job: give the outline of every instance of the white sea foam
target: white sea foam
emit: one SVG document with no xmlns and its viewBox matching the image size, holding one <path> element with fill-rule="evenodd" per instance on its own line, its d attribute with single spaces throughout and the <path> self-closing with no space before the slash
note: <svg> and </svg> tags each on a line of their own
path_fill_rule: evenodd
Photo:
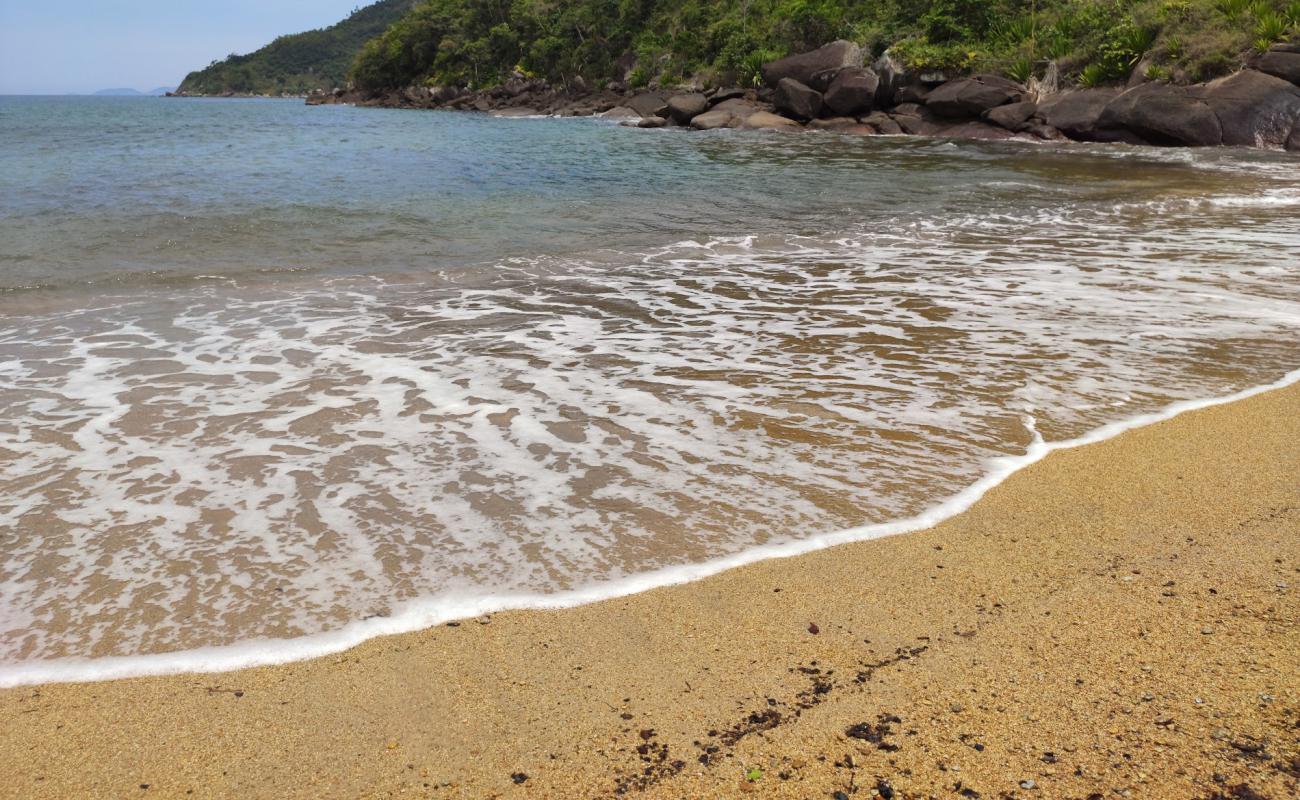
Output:
<svg viewBox="0 0 1300 800">
<path fill-rule="evenodd" d="M 368 638 L 504 608 L 565 606 L 700 577 L 741 563 L 924 527 L 965 508 L 992 485 L 1053 449 L 1095 440 L 1286 374 L 1294 382 L 1300 323 L 1300 233 L 1286 223 L 1290 189 L 1248 193 L 1229 227 L 1219 215 L 1238 195 L 1136 201 L 1100 196 L 1033 210 L 898 219 L 816 235 L 769 233 L 693 239 L 650 250 L 508 260 L 494 268 L 420 280 L 342 278 L 320 285 L 248 290 L 226 283 L 84 309 L 11 318 L 0 325 L 0 528 L 0 665 L 0 685 L 238 667 L 334 652 Z"/>
<path fill-rule="evenodd" d="M 84 682 L 191 672 L 221 672 L 315 658 L 341 652 L 376 637 L 412 632 L 446 622 L 510 610 L 548 610 L 568 608 L 700 580 L 727 570 L 767 560 L 792 557 L 839 545 L 864 541 L 926 529 L 966 511 L 992 489 L 1017 472 L 1043 459 L 1052 452 L 1101 442 L 1130 430 L 1168 420 L 1182 413 L 1243 400 L 1262 393 L 1300 383 L 1300 369 L 1274 382 L 1221 397 L 1182 401 L 1153 412 L 1106 424 L 1080 437 L 1048 444 L 1036 432 L 1024 455 L 1000 457 L 987 462 L 984 477 L 957 494 L 913 517 L 753 548 L 731 555 L 698 563 L 655 570 L 600 585 L 551 594 L 502 593 L 461 600 L 407 601 L 388 617 L 351 622 L 333 631 L 280 640 L 250 640 L 237 644 L 150 655 L 105 657 L 97 659 L 62 659 L 0 667 L 0 688 L 56 682 Z"/>
</svg>

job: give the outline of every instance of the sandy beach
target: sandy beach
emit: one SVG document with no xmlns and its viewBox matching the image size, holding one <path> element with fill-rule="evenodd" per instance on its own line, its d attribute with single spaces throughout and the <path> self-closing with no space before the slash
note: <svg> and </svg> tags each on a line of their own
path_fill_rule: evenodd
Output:
<svg viewBox="0 0 1300 800">
<path fill-rule="evenodd" d="M 378 640 L 333 657 L 241 672 L 18 688 L 0 692 L 0 796 L 16 798 L 129 797 L 837 797 L 1289 798 L 1300 791 L 1300 386 L 1177 417 L 1095 445 L 1055 453 L 996 488 L 969 511 L 927 531 L 743 567 L 705 580 L 569 610 L 513 612 Z"/>
</svg>

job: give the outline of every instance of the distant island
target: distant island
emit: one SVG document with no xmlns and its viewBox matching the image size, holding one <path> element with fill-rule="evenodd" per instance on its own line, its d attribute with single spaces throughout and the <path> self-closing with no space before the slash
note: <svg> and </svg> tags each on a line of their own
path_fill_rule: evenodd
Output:
<svg viewBox="0 0 1300 800">
<path fill-rule="evenodd" d="M 114 88 L 104 89 L 94 92 L 94 96 L 119 96 L 142 97 L 150 96 L 153 97 L 164 96 L 174 91 L 174 87 L 159 87 L 146 92 L 142 92 L 133 88 Z"/>
<path fill-rule="evenodd" d="M 415 5 L 414 0 L 382 0 L 354 12 L 346 19 L 330 27 L 279 37 L 270 44 L 250 54 L 228 56 L 186 76 L 175 92 L 181 95 L 305 95 L 314 91 L 327 91 L 346 85 L 353 62 L 364 43 L 381 34 Z"/>
</svg>

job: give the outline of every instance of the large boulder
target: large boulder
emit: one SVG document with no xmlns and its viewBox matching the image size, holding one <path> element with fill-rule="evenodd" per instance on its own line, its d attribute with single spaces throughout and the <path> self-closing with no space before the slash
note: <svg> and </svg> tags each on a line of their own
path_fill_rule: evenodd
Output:
<svg viewBox="0 0 1300 800">
<path fill-rule="evenodd" d="M 924 104 L 938 115 L 955 119 L 978 117 L 990 109 L 1010 103 L 1021 101 L 1024 97 L 1024 87 L 1008 79 L 993 75 L 978 75 L 948 81 L 926 95 Z"/>
<path fill-rule="evenodd" d="M 692 118 L 705 111 L 709 103 L 703 94 L 695 93 L 687 94 L 675 95 L 669 98 L 666 103 L 669 117 L 681 125 L 686 125 Z"/>
<path fill-rule="evenodd" d="M 935 135 L 943 137 L 961 139 L 990 140 L 995 141 L 1013 138 L 1013 133 L 1001 127 L 980 121 L 967 121 L 955 124 L 951 124 L 939 130 Z"/>
<path fill-rule="evenodd" d="M 1300 120 L 1300 88 L 1280 78 L 1252 70 L 1245 70 L 1215 81 L 1205 86 L 1201 95 L 1221 124 L 1222 134 L 1221 140 L 1223 145 L 1284 149 L 1296 125 Z"/>
<path fill-rule="evenodd" d="M 840 71 L 830 83 L 823 98 L 826 107 L 836 114 L 848 116 L 867 113 L 872 110 L 879 84 L 879 79 L 875 72 L 866 67 L 846 67 Z"/>
<path fill-rule="evenodd" d="M 1017 131 L 1037 112 L 1038 104 L 1032 101 L 1022 101 L 992 108 L 985 113 L 983 118 L 989 122 L 1010 131 Z"/>
<path fill-rule="evenodd" d="M 894 109 L 890 116 L 902 132 L 912 135 L 931 136 L 938 134 L 948 122 L 939 119 L 926 107 L 911 103 L 901 104 Z"/>
<path fill-rule="evenodd" d="M 1251 65 L 1257 70 L 1300 86 L 1300 43 L 1290 43 L 1286 44 L 1275 44 L 1266 52 L 1253 61 Z"/>
<path fill-rule="evenodd" d="M 1112 135 L 1098 126 L 1103 109 L 1120 93 L 1117 89 L 1097 88 L 1070 92 L 1055 96 L 1040 104 L 1040 112 L 1047 124 L 1057 129 L 1070 138 L 1085 141 L 1112 141 Z"/>
<path fill-rule="evenodd" d="M 791 131 L 800 130 L 802 126 L 796 121 L 783 116 L 764 111 L 757 111 L 746 118 L 739 126 L 744 130 L 770 130 Z"/>
<path fill-rule="evenodd" d="M 708 104 L 710 106 L 716 105 L 727 100 L 745 98 L 748 90 L 737 87 L 730 87 L 728 88 L 719 88 L 706 95 Z"/>
<path fill-rule="evenodd" d="M 776 110 L 796 118 L 805 119 L 813 119 L 820 115 L 823 103 L 823 99 L 820 93 L 804 84 L 792 78 L 783 78 L 778 82 L 773 101 Z"/>
<path fill-rule="evenodd" d="M 810 52 L 794 55 L 762 65 L 761 70 L 762 78 L 767 85 L 776 87 L 782 79 L 789 78 L 819 91 L 824 91 L 840 70 L 847 67 L 857 67 L 863 65 L 863 52 L 857 44 L 841 39 Z"/>
<path fill-rule="evenodd" d="M 876 111 L 859 119 L 859 122 L 872 128 L 879 134 L 888 135 L 899 135 L 903 133 L 902 129 L 896 121 L 886 113 L 880 111 Z"/>
<path fill-rule="evenodd" d="M 815 130 L 828 131 L 859 126 L 861 124 L 856 118 L 843 116 L 812 120 L 806 126 L 811 130 Z"/>
<path fill-rule="evenodd" d="M 647 92 L 635 96 L 627 100 L 623 105 L 634 110 L 642 117 L 658 116 L 667 118 L 669 114 L 665 96 L 658 92 Z"/>
<path fill-rule="evenodd" d="M 694 117 L 690 122 L 690 127 L 699 130 L 711 130 L 734 126 L 737 117 L 729 110 L 715 108 Z"/>
<path fill-rule="evenodd" d="M 642 115 L 635 110 L 626 106 L 616 106 L 606 111 L 602 112 L 597 115 L 602 118 L 617 119 L 639 119 Z"/>
<path fill-rule="evenodd" d="M 1300 152 L 1300 121 L 1297 122 L 1285 146 L 1285 150 L 1292 152 Z"/>
<path fill-rule="evenodd" d="M 1098 127 L 1128 131 L 1155 145 L 1188 146 L 1210 146 L 1222 144 L 1223 133 L 1219 118 L 1195 88 L 1152 83 L 1139 86 L 1125 91 L 1108 103 L 1098 119 Z"/>
</svg>

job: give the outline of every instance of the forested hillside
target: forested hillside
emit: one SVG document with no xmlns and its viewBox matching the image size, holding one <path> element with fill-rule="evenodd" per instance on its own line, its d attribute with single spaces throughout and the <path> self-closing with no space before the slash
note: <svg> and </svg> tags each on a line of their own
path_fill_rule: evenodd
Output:
<svg viewBox="0 0 1300 800">
<path fill-rule="evenodd" d="M 699 74 L 708 81 L 750 83 L 764 61 L 841 38 L 857 41 L 877 55 L 888 47 L 911 66 L 1000 71 L 1022 80 L 1054 60 L 1069 78 L 1086 85 L 1123 80 L 1138 66 L 1152 77 L 1182 82 L 1203 80 L 1233 71 L 1253 52 L 1300 32 L 1300 0 L 849 0 L 495 0 L 423 0 L 384 33 L 363 47 L 351 75 L 362 90 L 419 85 L 490 86 L 517 72 L 566 82 L 574 77 L 626 80 L 635 87 L 655 80 L 668 85 Z"/>
<path fill-rule="evenodd" d="M 365 42 L 381 34 L 414 6 L 414 0 L 381 0 L 373 4 L 355 11 L 346 19 L 331 27 L 280 37 L 265 47 L 246 55 L 233 55 L 186 76 L 178 91 L 191 94 L 249 93 L 254 94 L 304 94 L 314 90 L 328 90 L 346 83 L 349 70 L 358 52 Z"/>
</svg>

